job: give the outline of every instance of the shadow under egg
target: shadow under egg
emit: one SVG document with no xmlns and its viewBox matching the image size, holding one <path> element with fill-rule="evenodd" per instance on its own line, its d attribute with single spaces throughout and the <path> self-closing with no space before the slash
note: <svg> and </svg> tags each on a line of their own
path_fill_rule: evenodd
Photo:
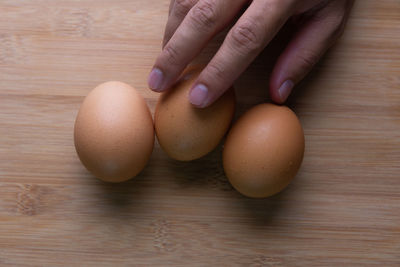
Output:
<svg viewBox="0 0 400 267">
<path fill-rule="evenodd" d="M 94 177 L 92 178 L 99 180 L 94 183 L 94 192 L 92 191 L 95 196 L 96 206 L 103 215 L 115 217 L 131 217 L 142 213 L 145 214 L 147 209 L 147 202 L 155 183 L 155 177 L 152 173 L 153 166 L 155 161 L 154 156 L 152 155 L 147 165 L 139 174 L 127 181 L 118 183 L 105 182 Z"/>
<path fill-rule="evenodd" d="M 225 176 L 222 164 L 222 156 L 223 142 L 222 140 L 216 148 L 206 155 L 198 159 L 191 161 L 179 161 L 169 158 L 168 163 L 170 170 L 175 182 L 180 188 L 207 187 L 213 190 L 229 191 L 233 190 Z"/>
<path fill-rule="evenodd" d="M 237 192 L 238 196 L 232 200 L 236 202 L 234 206 L 238 209 L 241 214 L 246 214 L 246 218 L 248 218 L 251 226 L 273 226 L 282 221 L 282 217 L 287 213 L 288 207 L 291 205 L 289 196 L 290 192 L 286 189 L 275 195 L 265 198 L 251 198 L 244 196 Z"/>
</svg>

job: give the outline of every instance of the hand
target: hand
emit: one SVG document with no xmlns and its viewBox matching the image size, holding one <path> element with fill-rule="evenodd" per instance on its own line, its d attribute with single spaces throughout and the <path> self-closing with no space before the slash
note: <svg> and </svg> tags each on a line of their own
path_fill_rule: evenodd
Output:
<svg viewBox="0 0 400 267">
<path fill-rule="evenodd" d="M 206 107 L 212 103 L 225 92 L 279 31 L 284 24 L 292 17 L 300 17 L 305 20 L 278 59 L 271 75 L 270 82 L 270 95 L 273 101 L 280 103 L 284 103 L 294 87 L 311 69 L 341 34 L 354 0 L 203 0 L 171 0 L 169 16 L 165 32 L 162 52 L 158 57 L 149 76 L 149 86 L 152 90 L 160 92 L 166 90 L 173 85 L 184 69 L 203 49 L 213 36 L 227 27 L 242 9 L 247 6 L 246 10 L 230 30 L 218 51 L 199 76 L 191 89 L 189 96 L 190 102 L 198 107 Z"/>
</svg>

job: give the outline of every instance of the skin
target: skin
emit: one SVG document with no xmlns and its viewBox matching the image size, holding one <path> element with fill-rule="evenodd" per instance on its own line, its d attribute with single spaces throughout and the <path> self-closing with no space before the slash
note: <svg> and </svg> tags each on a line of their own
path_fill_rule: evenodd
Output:
<svg viewBox="0 0 400 267">
<path fill-rule="evenodd" d="M 226 28 L 244 10 L 240 17 L 230 29 L 224 41 L 217 52 L 194 83 L 189 94 L 189 99 L 192 104 L 200 108 L 208 106 L 221 96 L 269 43 L 287 21 L 291 19 L 298 22 L 298 29 L 291 40 L 278 59 L 271 74 L 269 88 L 271 99 L 275 102 L 280 104 L 285 102 L 294 87 L 310 72 L 312 68 L 341 35 L 353 4 L 355 0 L 205 0 L 171 0 L 169 12 L 163 43 L 163 50 L 157 58 L 149 77 L 148 81 L 150 89 L 159 92 L 167 90 L 175 83 L 184 69 L 201 51 L 214 36 Z"/>
</svg>

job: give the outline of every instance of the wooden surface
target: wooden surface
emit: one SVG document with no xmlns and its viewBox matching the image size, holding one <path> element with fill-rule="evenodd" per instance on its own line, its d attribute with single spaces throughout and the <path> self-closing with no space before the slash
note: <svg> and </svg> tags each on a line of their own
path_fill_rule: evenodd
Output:
<svg viewBox="0 0 400 267">
<path fill-rule="evenodd" d="M 121 80 L 134 85 L 145 97 L 153 113 L 157 95 L 146 88 L 147 75 L 160 47 L 168 6 L 168 0 L 56 0 L 0 0 L 0 265 L 23 266 L 116 266 L 120 265 L 251 266 L 322 266 L 367 265 L 400 266 L 400 2 L 396 0 L 375 1 L 369 0 L 357 1 L 344 36 L 303 83 L 289 102 L 301 119 L 306 135 L 306 151 L 303 165 L 294 182 L 282 193 L 269 199 L 254 200 L 243 197 L 233 190 L 225 178 L 221 165 L 221 147 L 202 159 L 189 163 L 179 163 L 168 158 L 157 144 L 148 167 L 135 179 L 120 185 L 104 184 L 90 175 L 80 163 L 74 149 L 72 136 L 74 120 L 83 97 L 96 85 L 106 80 Z M 266 101 L 266 86 L 273 53 L 266 51 L 237 82 L 238 115 L 253 104 Z M 207 48 L 199 60 L 206 61 L 215 49 L 216 43 Z"/>
</svg>

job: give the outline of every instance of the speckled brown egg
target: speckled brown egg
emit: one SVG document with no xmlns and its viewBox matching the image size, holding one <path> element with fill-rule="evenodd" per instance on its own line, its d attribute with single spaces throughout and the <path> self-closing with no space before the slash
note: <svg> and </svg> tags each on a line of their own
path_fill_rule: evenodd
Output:
<svg viewBox="0 0 400 267">
<path fill-rule="evenodd" d="M 133 87 L 121 82 L 113 81 L 101 84 L 91 91 L 83 101 L 76 119 L 74 131 L 74 138 L 76 150 L 79 157 L 84 166 L 93 174 L 104 181 L 111 182 L 120 182 L 125 181 L 135 176 L 144 168 L 150 157 L 154 143 L 154 129 L 151 114 L 142 96 Z"/>
<path fill-rule="evenodd" d="M 157 137 L 161 147 L 171 158 L 182 161 L 188 161 L 200 158 L 211 151 L 217 146 L 228 130 L 234 114 L 235 100 L 233 90 L 230 90 L 226 93 L 210 106 L 202 109 L 194 107 L 188 100 L 188 96 L 191 86 L 202 70 L 198 67 L 194 67 L 186 70 L 179 82 L 167 92 L 162 94 L 159 99 L 156 107 L 155 116 L 155 128 Z"/>
<path fill-rule="evenodd" d="M 297 117 L 293 111 L 287 107 L 270 104 L 261 104 L 252 108 L 243 115 L 239 119 L 233 126 L 228 135 L 224 146 L 223 155 L 223 165 L 225 173 L 233 187 L 246 196 L 256 198 L 261 198 L 273 195 L 283 190 L 292 180 L 296 175 L 301 165 L 303 157 L 305 143 L 302 127 Z"/>
</svg>

